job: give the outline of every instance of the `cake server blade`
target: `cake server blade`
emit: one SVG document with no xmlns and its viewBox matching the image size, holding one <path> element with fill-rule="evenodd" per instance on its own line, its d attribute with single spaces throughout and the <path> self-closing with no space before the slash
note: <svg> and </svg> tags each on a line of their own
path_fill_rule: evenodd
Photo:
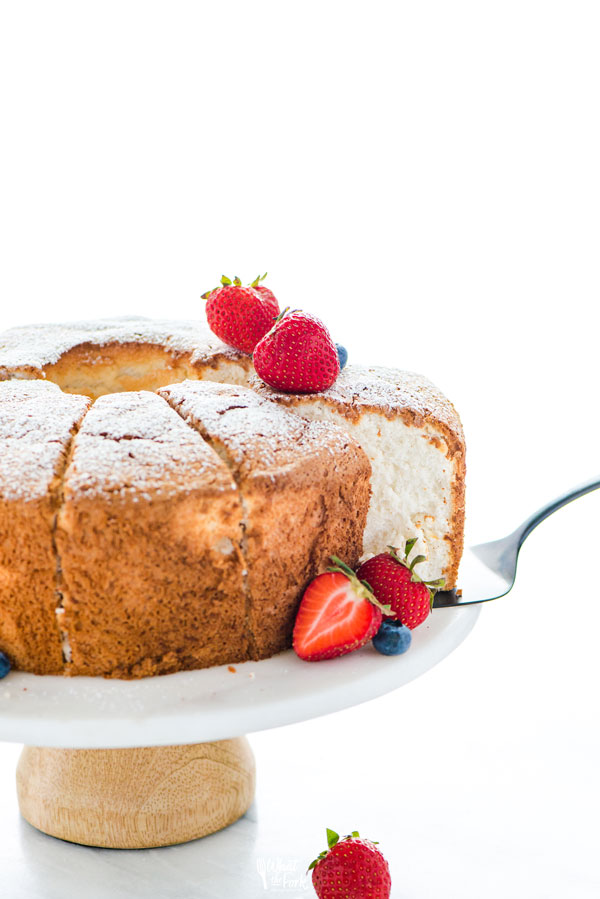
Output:
<svg viewBox="0 0 600 899">
<path fill-rule="evenodd" d="M 493 600 L 505 595 L 512 589 L 516 575 L 519 552 L 525 540 L 541 522 L 560 508 L 578 498 L 600 487 L 600 478 L 596 477 L 576 487 L 545 505 L 532 515 L 510 534 L 501 539 L 473 546 L 466 550 L 461 561 L 459 577 L 459 586 L 457 590 L 439 591 L 435 594 L 433 608 L 455 607 Z"/>
</svg>

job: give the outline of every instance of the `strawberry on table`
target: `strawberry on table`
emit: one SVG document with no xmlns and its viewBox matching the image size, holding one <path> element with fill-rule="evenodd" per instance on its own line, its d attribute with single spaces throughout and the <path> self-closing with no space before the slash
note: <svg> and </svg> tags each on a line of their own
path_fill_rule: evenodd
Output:
<svg viewBox="0 0 600 899">
<path fill-rule="evenodd" d="M 293 647 L 298 656 L 306 661 L 316 661 L 329 659 L 346 654 L 365 645 L 378 630 L 382 620 L 382 614 L 389 614 L 389 609 L 379 603 L 372 593 L 357 577 L 355 573 L 336 556 L 331 556 L 335 565 L 326 572 L 317 576 L 308 586 L 300 603 L 293 632 Z"/>
<path fill-rule="evenodd" d="M 232 280 L 225 276 L 221 277 L 221 286 L 205 293 L 203 297 L 206 301 L 206 314 L 209 327 L 219 338 L 229 345 L 243 352 L 251 354 L 257 344 L 273 325 L 279 313 L 279 305 L 272 291 L 258 283 L 265 277 L 258 278 L 249 286 L 243 286 L 241 281 L 237 276 Z"/>
<path fill-rule="evenodd" d="M 328 850 L 322 852 L 308 868 L 313 871 L 312 880 L 318 899 L 389 899 L 391 888 L 389 865 L 375 843 L 361 838 L 356 831 L 342 838 L 334 831 L 327 829 Z"/>
<path fill-rule="evenodd" d="M 425 560 L 424 556 L 418 555 L 409 563 L 408 558 L 416 542 L 416 538 L 406 542 L 404 558 L 401 558 L 396 548 L 389 546 L 390 552 L 377 555 L 363 563 L 357 571 L 357 578 L 367 582 L 379 602 L 389 605 L 394 616 L 410 629 L 414 629 L 428 617 L 436 590 L 443 589 L 445 579 L 423 582 L 414 569 L 419 563 Z"/>
<path fill-rule="evenodd" d="M 317 393 L 328 388 L 333 384 L 340 372 L 340 364 L 336 347 L 325 325 L 313 315 L 297 310 L 291 312 L 284 310 L 273 326 L 258 343 L 253 354 L 254 366 L 259 377 L 274 389 L 286 392 Z"/>
</svg>

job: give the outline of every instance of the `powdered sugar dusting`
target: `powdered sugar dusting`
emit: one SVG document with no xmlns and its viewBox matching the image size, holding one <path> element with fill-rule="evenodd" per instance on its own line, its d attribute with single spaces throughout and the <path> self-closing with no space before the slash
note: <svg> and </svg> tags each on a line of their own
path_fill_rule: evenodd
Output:
<svg viewBox="0 0 600 899">
<path fill-rule="evenodd" d="M 81 492 L 91 495 L 117 493 L 134 501 L 149 500 L 195 490 L 206 492 L 233 489 L 231 478 L 226 468 L 197 432 L 187 426 L 163 399 L 149 391 L 105 395 L 98 399 L 84 420 L 74 442 L 72 459 L 65 476 L 65 498 Z"/>
<path fill-rule="evenodd" d="M 299 466 L 325 450 L 332 453 L 341 452 L 352 441 L 339 427 L 326 423 L 309 422 L 273 403 L 260 397 L 250 389 L 230 385 L 188 380 L 162 389 L 158 392 L 169 401 L 182 417 L 200 427 L 209 439 L 215 439 L 224 445 L 231 460 L 240 474 L 247 477 L 273 476 L 283 469 Z"/>
<path fill-rule="evenodd" d="M 462 427 L 456 410 L 440 390 L 425 377 L 413 372 L 377 366 L 348 365 L 340 374 L 332 387 L 319 394 L 288 394 L 274 391 L 255 375 L 251 380 L 251 386 L 262 396 L 291 407 L 298 402 L 324 402 L 347 409 L 357 416 L 366 411 L 377 411 L 389 418 L 407 412 L 418 415 L 425 421 L 432 419 L 445 425 L 462 438 Z"/>
<path fill-rule="evenodd" d="M 14 377 L 19 371 L 40 370 L 45 366 L 56 363 L 64 353 L 76 346 L 86 343 L 101 346 L 110 344 L 137 343 L 158 345 L 177 354 L 191 353 L 191 362 L 222 356 L 231 360 L 239 359 L 243 354 L 228 346 L 213 335 L 205 321 L 185 320 L 175 321 L 132 316 L 99 320 L 29 325 L 12 328 L 0 335 L 0 379 Z"/>
<path fill-rule="evenodd" d="M 59 471 L 74 428 L 90 404 L 87 398 L 62 393 L 56 385 L 40 381 L 0 381 L 0 498 L 10 501 L 29 501 L 38 499 L 46 495 L 53 480 Z"/>
</svg>

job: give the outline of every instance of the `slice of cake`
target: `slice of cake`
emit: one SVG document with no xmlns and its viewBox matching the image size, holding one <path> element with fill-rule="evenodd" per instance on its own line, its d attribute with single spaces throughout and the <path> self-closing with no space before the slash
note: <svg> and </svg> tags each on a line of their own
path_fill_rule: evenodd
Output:
<svg viewBox="0 0 600 899">
<path fill-rule="evenodd" d="M 455 586 L 463 545 L 465 462 L 465 441 L 460 420 L 453 406 L 433 384 L 420 375 L 388 368 L 351 365 L 346 367 L 329 390 L 318 394 L 295 394 L 275 392 L 255 376 L 251 384 L 259 394 L 309 420 L 333 422 L 352 435 L 368 455 L 372 468 L 372 496 L 363 539 L 363 557 L 386 551 L 387 544 L 403 548 L 408 539 L 419 537 L 414 553 L 424 554 L 427 560 L 419 568 L 420 576 L 427 580 L 444 576 L 447 590 Z"/>
<path fill-rule="evenodd" d="M 245 385 L 252 370 L 251 357 L 229 347 L 212 334 L 205 322 L 156 320 L 136 316 L 99 320 L 31 325 L 9 329 L 0 335 L 0 381 L 17 378 L 44 379 L 57 383 L 64 392 L 87 395 L 94 399 L 104 394 L 122 391 L 150 390 L 189 378 L 203 378 Z"/>
<path fill-rule="evenodd" d="M 70 648 L 68 673 L 120 677 L 138 677 L 243 660 L 248 657 L 244 564 L 240 553 L 242 510 L 239 494 L 228 468 L 195 430 L 187 426 L 162 398 L 149 392 L 111 394 L 94 403 L 73 443 L 72 456 L 64 477 L 64 501 L 58 517 L 56 540 L 62 568 L 61 583 L 64 628 Z"/>
<path fill-rule="evenodd" d="M 308 582 L 329 564 L 331 554 L 341 555 L 350 566 L 359 560 L 370 492 L 370 466 L 365 454 L 351 437 L 338 427 L 321 423 L 310 423 L 244 388 L 190 381 L 158 391 L 186 421 L 196 428 L 226 462 L 240 490 L 244 509 L 244 533 L 243 552 L 246 560 L 250 631 L 254 658 L 263 658 L 289 646 L 298 603 Z"/>
<path fill-rule="evenodd" d="M 14 381 L 0 383 L 0 650 L 6 653 L 15 667 L 39 674 L 57 674 L 64 668 L 61 633 L 56 612 L 60 605 L 58 590 L 59 568 L 54 546 L 55 518 L 61 499 L 61 481 L 73 435 L 89 405 L 88 398 L 65 395 L 54 383 Z"/>
</svg>

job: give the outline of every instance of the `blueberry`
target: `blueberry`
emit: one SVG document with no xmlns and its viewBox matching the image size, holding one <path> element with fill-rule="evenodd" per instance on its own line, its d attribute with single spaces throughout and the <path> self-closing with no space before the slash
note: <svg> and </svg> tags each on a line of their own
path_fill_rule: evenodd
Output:
<svg viewBox="0 0 600 899">
<path fill-rule="evenodd" d="M 340 372 L 344 368 L 347 362 L 348 358 L 348 353 L 345 347 L 340 344 L 336 343 L 336 347 L 338 355 L 340 367 Z"/>
<path fill-rule="evenodd" d="M 396 655 L 404 653 L 410 647 L 412 638 L 411 630 L 399 621 L 395 620 L 383 620 L 379 629 L 372 642 L 375 649 L 382 654 L 387 655 Z"/>
<path fill-rule="evenodd" d="M 8 674 L 10 670 L 11 666 L 10 662 L 7 656 L 2 652 L 0 652 L 0 679 L 4 678 Z"/>
</svg>

